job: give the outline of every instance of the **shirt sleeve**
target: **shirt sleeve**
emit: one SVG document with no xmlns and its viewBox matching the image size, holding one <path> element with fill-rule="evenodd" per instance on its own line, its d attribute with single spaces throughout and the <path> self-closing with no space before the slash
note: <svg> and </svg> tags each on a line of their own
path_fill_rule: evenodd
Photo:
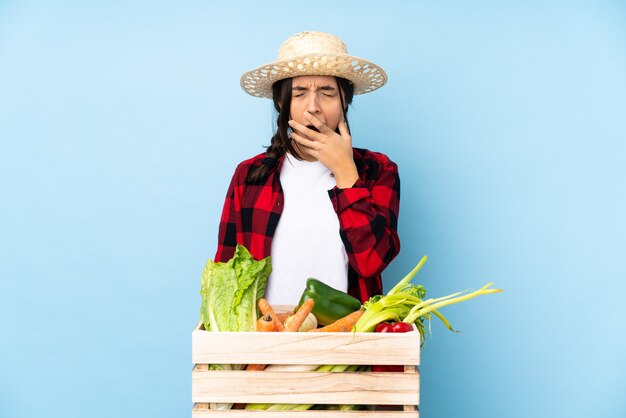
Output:
<svg viewBox="0 0 626 418">
<path fill-rule="evenodd" d="M 225 199 L 219 225 L 217 250 L 213 262 L 226 262 L 232 258 L 237 244 L 237 211 L 236 207 L 237 201 L 235 194 L 240 191 L 239 182 L 239 169 L 237 169 L 228 188 Z"/>
<path fill-rule="evenodd" d="M 400 244 L 397 228 L 399 209 L 400 183 L 397 165 L 389 160 L 385 163 L 381 163 L 375 180 L 367 185 L 363 179 L 359 179 L 351 188 L 341 189 L 335 187 L 328 191 L 331 201 L 340 221 L 340 234 L 345 246 L 351 267 L 363 278 L 374 278 L 380 274 L 399 252 Z"/>
</svg>

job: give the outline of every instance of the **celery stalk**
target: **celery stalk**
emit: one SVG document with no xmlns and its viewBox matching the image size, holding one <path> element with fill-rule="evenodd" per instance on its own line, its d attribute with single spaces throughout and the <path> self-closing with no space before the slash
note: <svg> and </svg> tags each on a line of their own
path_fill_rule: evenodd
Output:
<svg viewBox="0 0 626 418">
<path fill-rule="evenodd" d="M 392 295 L 396 293 L 404 286 L 409 283 L 416 274 L 420 271 L 422 267 L 428 259 L 425 254 L 420 261 L 411 272 L 410 272 L 388 292 L 388 295 Z"/>
<path fill-rule="evenodd" d="M 478 296 L 502 292 L 502 289 L 484 289 L 493 283 L 491 283 L 481 289 L 465 295 L 440 302 L 428 306 L 418 310 L 414 313 L 406 318 L 405 318 L 404 322 L 414 322 L 417 318 L 433 311 L 441 307 L 450 305 L 465 301 L 473 298 Z"/>
<path fill-rule="evenodd" d="M 422 299 L 425 295 L 425 291 L 421 285 L 416 286 L 409 283 L 428 259 L 425 255 L 417 265 L 384 296 L 376 295 L 364 304 L 365 312 L 353 328 L 353 332 L 372 332 L 379 323 L 387 321 L 412 323 L 416 325 L 421 335 L 421 343 L 424 344 L 424 320 L 428 320 L 430 330 L 431 313 L 441 320 L 448 329 L 455 332 L 447 318 L 438 311 L 439 308 L 471 299 L 478 296 L 501 292 L 501 289 L 488 289 L 494 283 L 489 283 L 479 290 L 469 293 L 469 289 L 438 298 Z"/>
</svg>

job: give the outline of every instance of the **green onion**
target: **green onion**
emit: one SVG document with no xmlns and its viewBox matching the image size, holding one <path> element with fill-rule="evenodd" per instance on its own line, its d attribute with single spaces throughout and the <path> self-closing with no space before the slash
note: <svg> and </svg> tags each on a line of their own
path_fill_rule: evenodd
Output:
<svg viewBox="0 0 626 418">
<path fill-rule="evenodd" d="M 450 323 L 438 310 L 439 308 L 471 299 L 478 296 L 502 292 L 502 290 L 488 288 L 494 283 L 489 283 L 480 289 L 472 292 L 468 290 L 451 294 L 443 297 L 424 300 L 426 293 L 425 289 L 420 285 L 414 285 L 410 283 L 413 278 L 420 270 L 427 260 L 425 255 L 417 265 L 384 296 L 378 295 L 371 298 L 364 304 L 365 310 L 363 315 L 355 325 L 353 332 L 372 332 L 380 322 L 403 322 L 415 324 L 421 336 L 421 342 L 423 346 L 425 333 L 424 320 L 428 320 L 430 329 L 431 314 L 436 315 L 449 330 L 456 332 Z"/>
</svg>

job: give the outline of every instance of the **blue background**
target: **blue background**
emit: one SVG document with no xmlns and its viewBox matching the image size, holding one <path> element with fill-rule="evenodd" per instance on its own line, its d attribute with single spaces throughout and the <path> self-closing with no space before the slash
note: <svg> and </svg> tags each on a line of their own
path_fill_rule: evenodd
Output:
<svg viewBox="0 0 626 418">
<path fill-rule="evenodd" d="M 417 279 L 436 297 L 493 281 L 506 292 L 443 309 L 460 334 L 453 334 L 435 321 L 423 352 L 421 412 L 422 417 L 626 417 L 625 260 L 626 4 L 619 1 L 485 1 L 359 2 L 281 3 L 225 2 L 0 2 L 0 417 L 166 417 L 190 415 L 191 331 L 200 313 L 200 274 L 205 261 L 214 255 L 218 220 L 228 181 L 237 162 L 264 150 L 273 129 L 272 102 L 247 96 L 239 87 L 240 74 L 274 58 L 283 39 L 302 30 L 324 30 L 341 36 L 353 54 L 374 60 L 388 72 L 389 82 L 382 90 L 356 98 L 350 116 L 355 145 L 383 151 L 399 164 L 402 181 L 400 228 L 402 251 L 385 273 L 386 290 L 427 254 L 430 259 Z"/>
</svg>

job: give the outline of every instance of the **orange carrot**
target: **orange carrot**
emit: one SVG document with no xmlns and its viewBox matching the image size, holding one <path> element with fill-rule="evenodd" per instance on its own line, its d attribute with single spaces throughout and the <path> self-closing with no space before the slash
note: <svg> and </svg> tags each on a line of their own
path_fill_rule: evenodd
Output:
<svg viewBox="0 0 626 418">
<path fill-rule="evenodd" d="M 277 331 L 276 323 L 269 314 L 258 319 L 256 327 L 256 332 L 273 332 Z M 263 371 L 267 365 L 264 364 L 247 364 L 245 371 Z"/>
<path fill-rule="evenodd" d="M 266 365 L 264 364 L 248 364 L 245 370 L 248 371 L 262 371 L 265 369 Z"/>
<path fill-rule="evenodd" d="M 363 314 L 365 310 L 359 310 L 345 316 L 330 324 L 322 328 L 312 329 L 307 332 L 347 332 L 351 331 L 354 326 Z"/>
<path fill-rule="evenodd" d="M 285 330 L 283 323 L 279 320 L 276 314 L 273 310 L 271 306 L 266 299 L 262 298 L 258 300 L 258 306 L 261 311 L 264 315 L 270 315 L 276 324 L 277 331 L 281 331 L 281 332 Z"/>
<path fill-rule="evenodd" d="M 285 325 L 285 331 L 290 332 L 297 332 L 300 327 L 308 316 L 314 306 L 315 301 L 311 298 L 306 300 L 300 307 L 297 311 L 289 320 Z"/>
<path fill-rule="evenodd" d="M 294 313 L 292 312 L 277 312 L 276 315 L 280 322 L 284 324 L 287 319 L 288 318 Z"/>
<path fill-rule="evenodd" d="M 277 331 L 276 322 L 272 319 L 271 315 L 265 315 L 258 319 L 257 323 L 256 324 L 256 331 L 259 332 L 273 332 Z"/>
<path fill-rule="evenodd" d="M 273 332 L 277 331 L 276 322 L 272 318 L 271 314 L 267 314 L 262 317 L 258 319 L 256 326 L 256 332 Z M 245 371 L 263 371 L 267 365 L 262 364 L 247 364 Z"/>
</svg>

